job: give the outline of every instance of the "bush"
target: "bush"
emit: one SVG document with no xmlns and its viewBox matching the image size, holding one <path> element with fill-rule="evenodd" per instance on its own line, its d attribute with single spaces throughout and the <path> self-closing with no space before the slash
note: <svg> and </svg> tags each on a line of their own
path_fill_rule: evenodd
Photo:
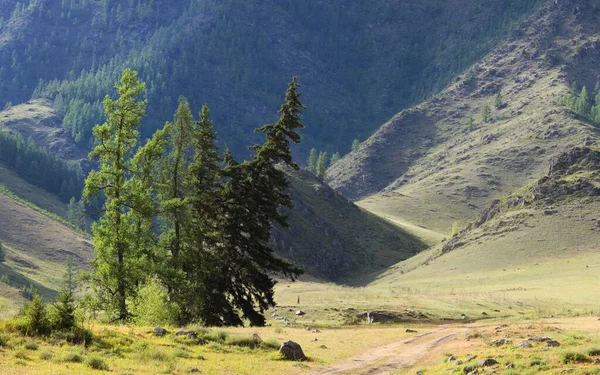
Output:
<svg viewBox="0 0 600 375">
<path fill-rule="evenodd" d="M 218 330 L 220 331 L 214 331 L 208 332 L 204 334 L 203 338 L 209 341 L 217 342 L 221 342 L 221 343 L 225 342 L 228 337 L 228 333 L 224 331 Z"/>
<path fill-rule="evenodd" d="M 20 359 L 27 360 L 29 359 L 27 351 L 24 350 L 24 349 L 20 349 L 16 351 L 15 350 L 14 356 L 15 358 Z"/>
<path fill-rule="evenodd" d="M 53 334 L 54 336 L 60 339 L 65 341 L 70 344 L 77 345 L 83 344 L 88 347 L 93 341 L 93 334 L 88 330 L 78 327 L 74 327 L 68 330 L 54 331 Z"/>
<path fill-rule="evenodd" d="M 592 348 L 588 350 L 588 355 L 591 356 L 600 356 L 600 349 L 598 348 Z"/>
<path fill-rule="evenodd" d="M 37 293 L 33 297 L 32 301 L 25 306 L 23 320 L 25 330 L 24 334 L 40 335 L 49 333 L 50 329 L 50 326 L 46 311 L 46 307 L 41 298 Z"/>
<path fill-rule="evenodd" d="M 272 340 L 266 340 L 261 343 L 261 348 L 269 350 L 279 350 L 281 346 L 275 339 L 270 339 Z"/>
<path fill-rule="evenodd" d="M 563 352 L 560 357 L 562 362 L 565 364 L 581 363 L 585 363 L 590 361 L 589 357 L 588 357 L 584 354 L 573 352 Z"/>
<path fill-rule="evenodd" d="M 34 341 L 29 341 L 24 344 L 24 348 L 28 350 L 34 351 L 38 349 L 38 344 Z"/>
<path fill-rule="evenodd" d="M 138 290 L 138 294 L 136 300 L 132 309 L 132 313 L 135 318 L 135 323 L 139 325 L 151 326 L 158 325 L 175 325 L 180 315 L 180 310 L 178 306 L 168 301 L 168 294 L 166 288 L 155 278 L 151 278 Z"/>
<path fill-rule="evenodd" d="M 89 367 L 93 369 L 99 370 L 108 371 L 109 369 L 108 365 L 106 364 L 104 360 L 97 357 L 91 357 L 86 360 L 85 364 Z"/>
<path fill-rule="evenodd" d="M 39 353 L 39 358 L 42 360 L 51 360 L 53 357 L 54 356 L 52 352 L 48 350 L 44 350 Z"/>
<path fill-rule="evenodd" d="M 78 363 L 82 363 L 83 361 L 83 357 L 81 354 L 73 352 L 67 352 L 62 356 L 61 361 L 63 362 Z"/>
</svg>

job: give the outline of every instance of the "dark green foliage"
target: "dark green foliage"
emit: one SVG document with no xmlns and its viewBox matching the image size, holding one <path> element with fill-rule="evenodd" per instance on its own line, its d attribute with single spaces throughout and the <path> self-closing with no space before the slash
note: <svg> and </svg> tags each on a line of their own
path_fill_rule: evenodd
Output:
<svg viewBox="0 0 600 375">
<path fill-rule="evenodd" d="M 355 151 L 359 149 L 360 145 L 360 141 L 358 139 L 354 139 L 352 143 L 351 149 L 353 150 L 351 151 Z"/>
<path fill-rule="evenodd" d="M 482 109 L 481 112 L 481 119 L 482 123 L 486 123 L 489 121 L 491 112 L 491 108 L 490 108 L 489 104 L 486 103 Z"/>
<path fill-rule="evenodd" d="M 341 158 L 339 152 L 337 152 L 333 154 L 330 161 L 329 166 L 332 166 Z"/>
<path fill-rule="evenodd" d="M 87 145 L 92 137 L 92 126 L 102 119 L 102 93 L 109 91 L 123 66 L 134 67 L 148 84 L 148 98 L 152 104 L 143 137 L 149 137 L 171 113 L 179 94 L 185 94 L 194 108 L 206 102 L 215 108 L 213 117 L 220 124 L 219 133 L 236 154 L 246 156 L 241 134 L 255 124 L 273 121 L 269 112 L 279 104 L 275 93 L 282 89 L 285 77 L 300 72 L 307 87 L 306 101 L 314 110 L 308 114 L 307 123 L 319 124 L 306 131 L 308 140 L 304 155 L 313 145 L 323 149 L 347 151 L 355 135 L 365 139 L 376 127 L 399 110 L 442 88 L 449 80 L 483 55 L 541 0 L 510 1 L 486 0 L 471 2 L 434 0 L 426 2 L 414 0 L 395 2 L 376 0 L 315 2 L 306 0 L 265 1 L 261 3 L 240 1 L 141 1 L 107 0 L 102 5 L 95 1 L 69 1 L 35 2 L 13 14 L 15 20 L 9 24 L 11 40 L 0 51 L 0 98 L 15 103 L 26 101 L 32 95 L 53 97 L 57 109 L 66 116 L 63 125 L 80 144 Z M 12 9 L 1 17 L 10 19 Z M 40 61 L 44 61 L 44 69 L 39 68 Z"/>
<path fill-rule="evenodd" d="M 495 105 L 496 109 L 500 109 L 504 107 L 503 97 L 502 96 L 501 91 L 498 91 L 495 98 Z"/>
<path fill-rule="evenodd" d="M 132 155 L 139 136 L 137 129 L 145 112 L 146 101 L 137 101 L 137 97 L 145 91 L 145 85 L 139 82 L 136 72 L 126 69 L 115 87 L 119 95 L 118 99 L 112 100 L 107 96 L 104 101 L 107 118 L 105 124 L 94 127 L 94 133 L 98 144 L 90 154 L 90 158 L 98 160 L 101 169 L 90 172 L 85 182 L 84 197 L 89 200 L 102 193 L 105 198 L 104 215 L 93 225 L 94 247 L 97 258 L 92 264 L 93 274 L 92 284 L 102 298 L 107 312 L 123 322 L 129 318 L 129 311 L 127 307 L 127 297 L 135 295 L 136 287 L 147 275 L 147 258 L 139 244 L 151 231 L 142 230 L 141 221 L 146 211 L 145 190 L 139 179 L 133 173 L 137 171 Z"/>
<path fill-rule="evenodd" d="M 24 306 L 23 313 L 23 319 L 22 317 L 23 324 L 22 328 L 25 335 L 40 335 L 49 333 L 50 329 L 50 323 L 47 314 L 46 307 L 38 293 L 33 296 L 33 300 Z"/>
<path fill-rule="evenodd" d="M 67 208 L 67 218 L 72 224 L 81 229 L 85 229 L 85 202 L 81 198 L 78 202 L 73 196 L 69 202 Z"/>
<path fill-rule="evenodd" d="M 80 197 L 83 186 L 82 177 L 78 169 L 68 164 L 55 156 L 48 153 L 43 149 L 35 146 L 32 140 L 25 141 L 20 135 L 4 134 L 0 129 L 0 161 L 11 169 L 28 182 L 56 195 L 63 201 L 68 202 L 71 197 Z"/>
<path fill-rule="evenodd" d="M 5 250 L 1 241 L 0 242 L 0 263 L 6 262 L 5 261 Z"/>
<path fill-rule="evenodd" d="M 316 173 L 317 167 L 318 153 L 315 147 L 310 150 L 309 156 L 307 162 L 307 168 L 310 172 L 315 173 Z"/>
<path fill-rule="evenodd" d="M 85 364 L 89 367 L 96 370 L 108 371 L 109 367 L 103 359 L 96 357 L 90 357 L 86 359 Z"/>
<path fill-rule="evenodd" d="M 328 165 L 328 157 L 327 152 L 321 152 L 317 161 L 316 171 L 316 175 L 319 177 L 324 179 L 326 177 L 326 173 Z"/>
<path fill-rule="evenodd" d="M 587 87 L 583 86 L 580 92 L 576 81 L 574 81 L 567 96 L 563 99 L 562 104 L 568 107 L 581 116 L 586 118 L 596 124 L 600 124 L 600 93 L 597 83 L 592 98 L 588 93 Z"/>
<path fill-rule="evenodd" d="M 60 330 L 68 330 L 74 327 L 76 323 L 75 318 L 75 298 L 74 294 L 76 289 L 77 282 L 76 281 L 77 278 L 76 273 L 73 267 L 73 258 L 69 255 L 66 265 L 66 271 L 63 277 L 63 283 L 60 294 L 54 306 L 55 311 L 54 318 L 52 322 L 53 329 Z"/>
<path fill-rule="evenodd" d="M 590 362 L 590 358 L 584 354 L 575 352 L 563 352 L 560 356 L 561 361 L 565 364 L 585 363 Z"/>
</svg>

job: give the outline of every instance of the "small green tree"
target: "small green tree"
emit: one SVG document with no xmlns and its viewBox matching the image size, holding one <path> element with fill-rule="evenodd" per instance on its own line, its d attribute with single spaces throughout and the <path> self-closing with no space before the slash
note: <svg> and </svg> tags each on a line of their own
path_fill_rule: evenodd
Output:
<svg viewBox="0 0 600 375">
<path fill-rule="evenodd" d="M 313 173 L 316 173 L 317 161 L 318 157 L 316 148 L 312 148 L 309 154 L 308 161 L 308 170 Z"/>
<path fill-rule="evenodd" d="M 84 228 L 85 224 L 85 204 L 83 200 L 77 201 L 73 196 L 68 203 L 67 210 L 67 219 L 73 224 L 82 229 Z"/>
<path fill-rule="evenodd" d="M 470 132 L 475 130 L 476 128 L 475 122 L 473 118 L 471 117 L 469 117 L 467 124 L 467 131 L 469 131 Z"/>
<path fill-rule="evenodd" d="M 333 154 L 331 158 L 330 163 L 329 165 L 332 166 L 339 161 L 341 157 L 340 156 L 339 152 L 337 152 Z"/>
<path fill-rule="evenodd" d="M 23 320 L 26 335 L 39 335 L 46 334 L 50 331 L 50 326 L 47 314 L 46 307 L 39 294 L 35 293 L 33 296 L 32 301 L 27 304 L 24 308 L 24 313 Z"/>
<path fill-rule="evenodd" d="M 502 91 L 498 91 L 495 98 L 495 105 L 496 109 L 501 109 L 504 105 L 503 98 L 501 92 Z"/>
<path fill-rule="evenodd" d="M 327 152 L 321 152 L 318 159 L 317 164 L 317 176 L 324 179 L 326 176 L 326 172 L 328 164 L 328 156 Z"/>
<path fill-rule="evenodd" d="M 590 101 L 588 93 L 586 86 L 583 86 L 581 92 L 575 102 L 575 109 L 574 107 L 575 112 L 581 115 L 581 116 L 588 117 L 590 113 L 591 106 L 589 101 Z"/>
<path fill-rule="evenodd" d="M 73 265 L 73 256 L 68 256 L 66 264 L 66 271 L 63 277 L 63 283 L 59 297 L 57 298 L 57 302 L 54 306 L 56 310 L 54 318 L 53 327 L 57 329 L 69 329 L 75 326 L 76 321 L 75 316 L 75 312 L 76 308 L 75 303 L 75 293 L 77 285 L 77 277 Z"/>
<path fill-rule="evenodd" d="M 360 145 L 360 141 L 357 139 L 355 139 L 352 143 L 352 151 L 355 151 L 359 149 Z"/>
<path fill-rule="evenodd" d="M 481 119 L 483 123 L 487 123 L 489 119 L 491 113 L 491 109 L 489 105 L 489 104 L 486 103 L 483 108 L 481 112 Z"/>
<path fill-rule="evenodd" d="M 0 263 L 6 262 L 5 261 L 5 251 L 2 243 L 0 240 Z"/>
</svg>

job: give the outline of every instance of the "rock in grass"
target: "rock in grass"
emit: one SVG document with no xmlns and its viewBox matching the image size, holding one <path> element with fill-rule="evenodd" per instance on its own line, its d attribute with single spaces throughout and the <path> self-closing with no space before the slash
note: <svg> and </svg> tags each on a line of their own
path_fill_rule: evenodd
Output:
<svg viewBox="0 0 600 375">
<path fill-rule="evenodd" d="M 184 336 L 188 334 L 186 331 L 182 330 L 179 331 L 174 334 L 177 336 Z"/>
<path fill-rule="evenodd" d="M 153 331 L 154 331 L 154 334 L 160 336 L 165 336 L 163 335 L 167 334 L 167 330 L 163 328 L 159 327 L 155 327 Z"/>
<path fill-rule="evenodd" d="M 470 366 L 465 366 L 463 369 L 463 373 L 468 374 L 472 372 L 473 372 L 474 368 Z"/>
<path fill-rule="evenodd" d="M 533 346 L 532 344 L 527 341 L 524 341 L 514 347 L 517 348 L 532 348 Z"/>
<path fill-rule="evenodd" d="M 470 356 L 466 358 L 466 362 L 469 362 L 477 358 L 477 355 L 473 355 L 471 356 Z"/>
<path fill-rule="evenodd" d="M 417 333 L 417 331 L 415 330 L 410 329 L 406 329 L 406 333 Z"/>
<path fill-rule="evenodd" d="M 459 366 L 463 364 L 463 361 L 461 360 L 457 360 L 454 362 L 454 366 Z"/>
<path fill-rule="evenodd" d="M 559 347 L 561 344 L 557 341 L 553 340 L 549 340 L 547 341 L 546 342 L 548 347 Z"/>
<path fill-rule="evenodd" d="M 304 316 L 306 313 L 300 310 L 299 310 L 297 311 L 296 311 L 295 315 L 300 316 Z"/>
<path fill-rule="evenodd" d="M 457 357 L 454 355 L 450 355 L 447 360 L 447 362 L 451 362 L 457 360 Z"/>
<path fill-rule="evenodd" d="M 478 367 L 488 367 L 493 366 L 498 364 L 498 363 L 495 359 L 489 358 L 486 359 L 481 361 L 480 361 L 477 363 Z"/>
<path fill-rule="evenodd" d="M 196 333 L 194 332 L 189 332 L 185 334 L 188 339 L 194 339 L 192 340 L 198 339 L 198 337 Z"/>
<path fill-rule="evenodd" d="M 288 360 L 299 361 L 306 361 L 308 360 L 303 351 L 301 347 L 298 343 L 291 341 L 285 341 L 282 345 L 279 351 L 284 357 L 284 358 Z"/>
<path fill-rule="evenodd" d="M 493 346 L 497 346 L 496 347 L 505 345 L 513 343 L 511 342 L 513 341 L 506 339 L 499 339 L 494 341 L 489 345 Z"/>
<path fill-rule="evenodd" d="M 198 373 L 201 371 L 197 368 L 192 368 L 190 371 L 190 373 Z"/>
</svg>

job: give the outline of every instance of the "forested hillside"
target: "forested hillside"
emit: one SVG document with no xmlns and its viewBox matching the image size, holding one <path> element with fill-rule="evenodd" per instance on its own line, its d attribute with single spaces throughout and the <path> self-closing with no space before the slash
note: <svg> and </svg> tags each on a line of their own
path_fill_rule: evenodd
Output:
<svg viewBox="0 0 600 375">
<path fill-rule="evenodd" d="M 127 1 L 123 0 L 3 1 L 0 26 L 0 105 L 21 103 L 33 96 L 47 96 L 55 100 L 54 107 L 64 114 L 63 125 L 81 145 L 88 146 L 92 127 L 101 121 L 101 100 L 125 66 L 135 68 L 148 86 L 148 98 L 151 105 L 144 136 L 150 135 L 168 119 L 180 94 L 186 95 L 195 109 L 205 102 L 212 108 L 217 129 L 221 137 L 237 155 L 246 156 L 244 145 L 255 142 L 249 130 L 275 119 L 272 115 L 277 108 L 279 93 L 291 75 L 297 75 L 305 87 L 307 106 L 305 140 L 298 152 L 304 154 L 313 146 L 333 152 L 348 152 L 353 138 L 364 139 L 384 120 L 401 109 L 440 89 L 451 78 L 489 50 L 540 1 L 535 0 L 511 1 L 486 0 L 474 2 L 461 0 L 443 1 L 354 1 L 330 0 L 321 2 L 292 0 L 259 2 L 199 0 L 175 2 L 156 0 Z"/>
</svg>

